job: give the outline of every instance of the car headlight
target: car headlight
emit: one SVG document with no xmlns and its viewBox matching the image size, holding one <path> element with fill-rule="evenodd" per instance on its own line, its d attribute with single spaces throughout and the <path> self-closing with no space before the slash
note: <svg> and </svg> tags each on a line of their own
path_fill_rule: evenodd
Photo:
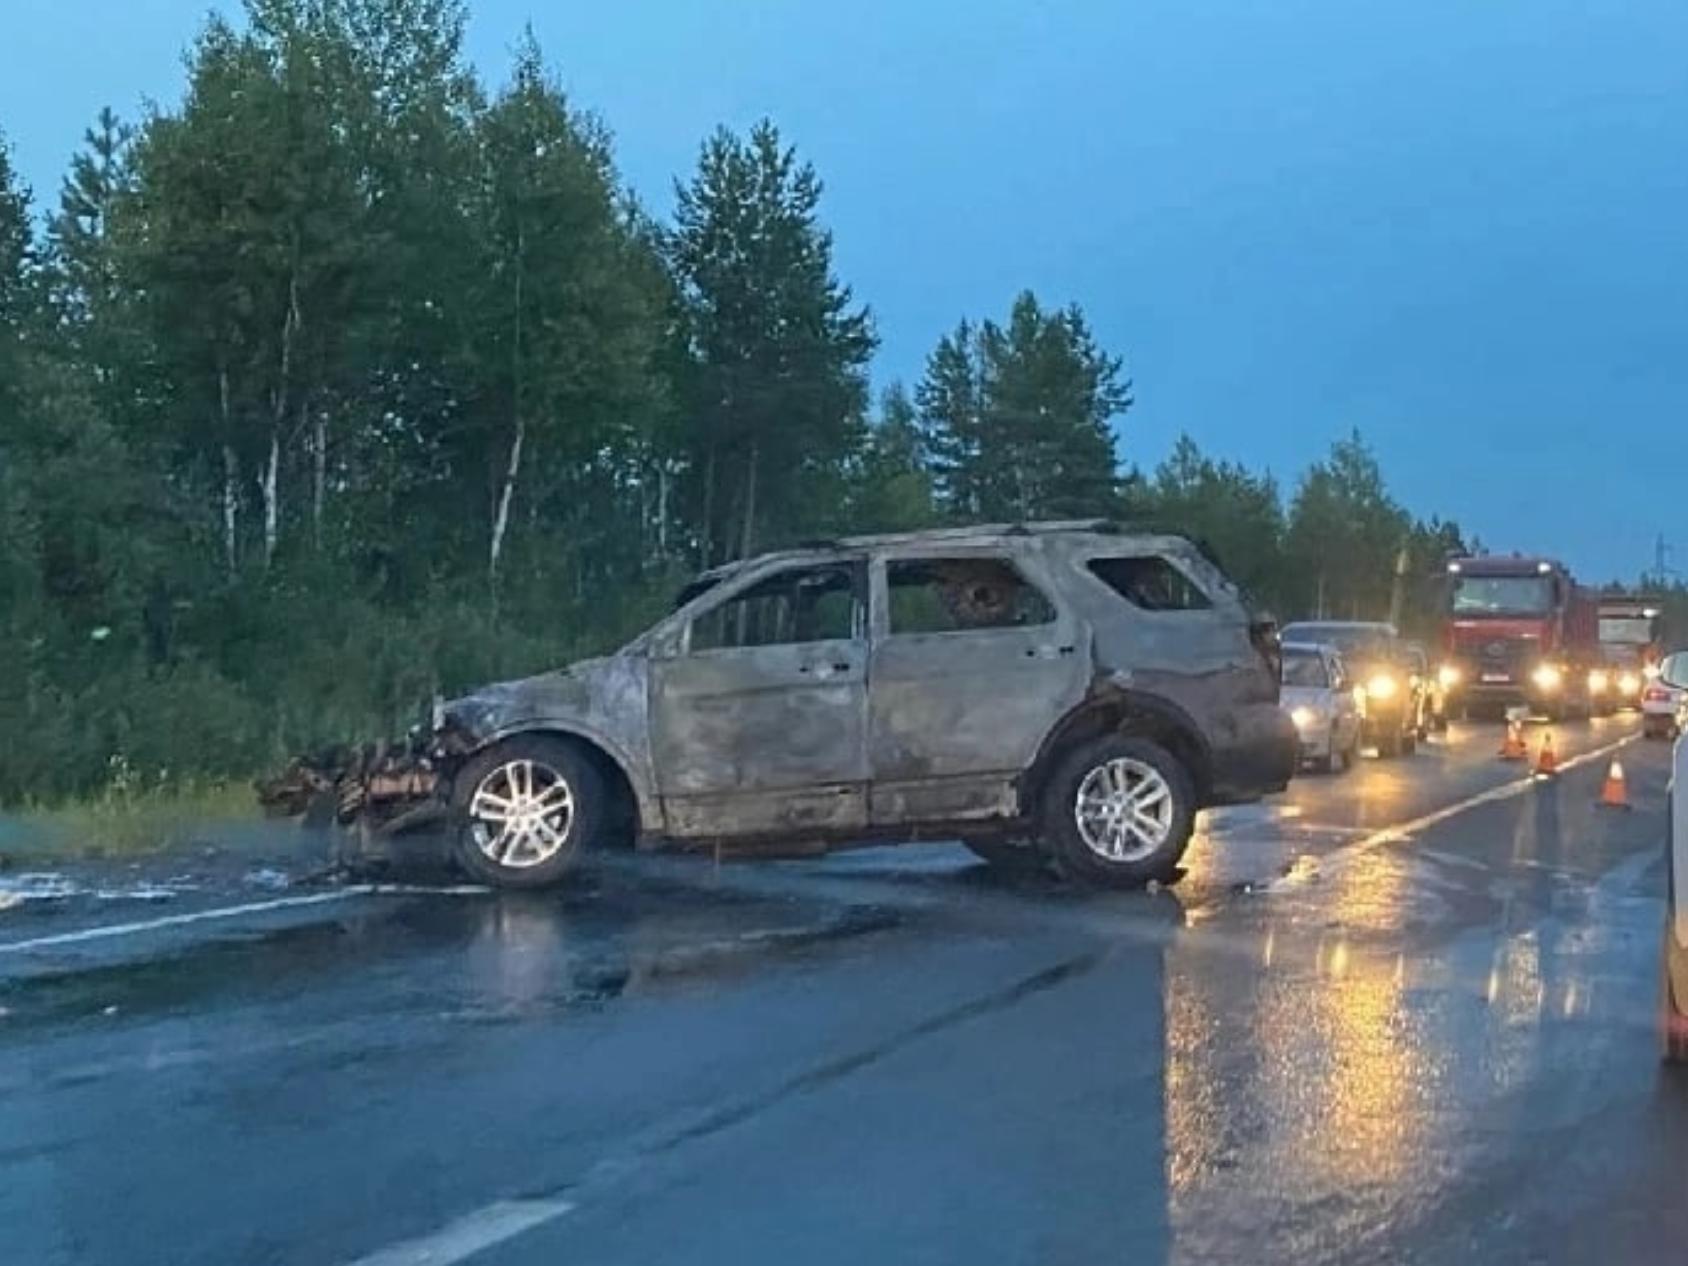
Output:
<svg viewBox="0 0 1688 1266">
<path fill-rule="evenodd" d="M 1297 706 L 1291 710 L 1290 715 L 1293 722 L 1298 729 L 1305 729 L 1314 724 L 1320 715 L 1313 709 L 1306 706 Z"/>
<path fill-rule="evenodd" d="M 1640 680 L 1634 672 L 1625 672 L 1620 675 L 1618 683 L 1621 691 L 1626 694 L 1632 694 L 1640 689 Z"/>
<path fill-rule="evenodd" d="M 1589 675 L 1588 683 L 1590 691 L 1596 693 L 1603 693 L 1609 688 L 1610 682 L 1609 675 L 1603 670 L 1592 670 Z"/>
<path fill-rule="evenodd" d="M 1441 665 L 1438 670 L 1438 678 L 1440 685 L 1444 688 L 1450 688 L 1458 684 L 1461 679 L 1460 669 L 1453 665 Z"/>
<path fill-rule="evenodd" d="M 1643 670 L 1645 678 L 1649 680 L 1656 679 L 1660 674 L 1660 670 L 1657 664 L 1647 664 Z"/>
<path fill-rule="evenodd" d="M 1394 696 L 1399 688 L 1398 683 L 1394 676 L 1386 673 L 1379 673 L 1372 676 L 1366 683 L 1366 691 L 1369 697 L 1374 699 L 1385 700 Z"/>
<path fill-rule="evenodd" d="M 1556 666 L 1548 664 L 1538 665 L 1532 674 L 1532 679 L 1535 685 L 1544 690 L 1550 691 L 1558 689 L 1562 682 L 1562 671 Z"/>
</svg>

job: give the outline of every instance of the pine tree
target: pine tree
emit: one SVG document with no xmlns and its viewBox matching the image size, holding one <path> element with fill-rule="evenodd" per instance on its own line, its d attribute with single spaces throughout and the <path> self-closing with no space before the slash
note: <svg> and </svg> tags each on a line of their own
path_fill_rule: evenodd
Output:
<svg viewBox="0 0 1688 1266">
<path fill-rule="evenodd" d="M 691 422 L 690 491 L 705 560 L 751 554 L 766 537 L 797 535 L 814 522 L 814 509 L 841 491 L 844 465 L 861 442 L 866 395 L 866 367 L 876 343 L 870 316 L 832 271 L 832 236 L 818 222 L 821 180 L 783 143 L 772 123 L 761 122 L 744 139 L 720 129 L 704 145 L 693 180 L 678 187 L 674 227 L 665 250 L 679 289 L 689 356 L 684 407 Z"/>
<path fill-rule="evenodd" d="M 1116 440 L 1110 423 L 1131 406 L 1130 384 L 1123 376 L 1123 361 L 1102 351 L 1077 306 L 1047 313 L 1029 291 L 1016 298 L 1006 327 L 989 320 L 976 327 L 964 321 L 934 349 L 916 395 L 939 489 L 951 514 L 968 519 L 1010 520 L 1115 514 L 1120 510 Z"/>
</svg>

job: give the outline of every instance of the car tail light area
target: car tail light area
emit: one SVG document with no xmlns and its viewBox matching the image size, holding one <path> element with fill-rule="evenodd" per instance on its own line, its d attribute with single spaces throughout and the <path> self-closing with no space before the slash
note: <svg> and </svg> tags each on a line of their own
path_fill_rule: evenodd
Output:
<svg viewBox="0 0 1688 1266">
<path fill-rule="evenodd" d="M 1673 692 L 1667 687 L 1654 684 L 1648 686 L 1643 693 L 1643 702 L 1660 703 L 1669 703 L 1673 698 Z"/>
</svg>

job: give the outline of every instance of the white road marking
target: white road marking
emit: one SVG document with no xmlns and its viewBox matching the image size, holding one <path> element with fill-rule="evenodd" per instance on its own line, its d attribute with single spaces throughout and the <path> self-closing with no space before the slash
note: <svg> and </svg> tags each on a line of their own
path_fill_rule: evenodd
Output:
<svg viewBox="0 0 1688 1266">
<path fill-rule="evenodd" d="M 1540 780 L 1533 775 L 1496 787 L 1411 820 L 1375 831 L 1358 840 L 1351 847 L 1358 849 L 1395 841 L 1418 833 L 1434 825 L 1479 806 L 1516 797 L 1538 785 Z M 1635 740 L 1632 734 L 1602 746 L 1561 761 L 1557 767 L 1561 773 L 1606 758 Z"/>
<path fill-rule="evenodd" d="M 370 894 L 377 890 L 371 885 L 355 885 L 326 892 L 279 898 L 227 907 L 221 907 L 125 923 L 102 925 L 0 944 L 0 953 L 17 953 L 131 935 L 150 931 L 294 908 L 314 906 Z"/>
<path fill-rule="evenodd" d="M 1382 844 L 1400 842 L 1444 821 L 1483 805 L 1515 798 L 1540 785 L 1541 780 L 1533 773 L 1527 777 L 1503 784 L 1418 817 L 1372 831 L 1326 855 L 1321 864 L 1327 867 L 1345 860 L 1351 855 Z M 1604 759 L 1636 740 L 1636 734 L 1629 734 L 1622 738 L 1561 761 L 1557 767 L 1561 773 Z M 1265 885 L 1269 889 L 1295 886 L 1301 879 L 1295 876 L 1285 876 Z"/>
<path fill-rule="evenodd" d="M 464 884 L 434 886 L 391 883 L 361 883 L 323 892 L 284 897 L 124 923 L 100 925 L 12 942 L 0 942 L 0 954 L 25 952 L 137 934 L 282 910 L 322 905 L 361 896 L 405 895 L 471 896 L 488 894 L 492 890 L 482 885 Z"/>
<path fill-rule="evenodd" d="M 461 1217 L 430 1234 L 389 1246 L 352 1262 L 347 1266 L 451 1266 L 536 1227 L 566 1215 L 575 1208 L 570 1202 L 558 1199 L 532 1199 L 495 1202 Z"/>
</svg>

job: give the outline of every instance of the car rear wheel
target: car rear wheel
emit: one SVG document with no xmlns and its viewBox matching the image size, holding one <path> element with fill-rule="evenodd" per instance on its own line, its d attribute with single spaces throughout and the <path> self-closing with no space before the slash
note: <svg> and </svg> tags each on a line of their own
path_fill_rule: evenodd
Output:
<svg viewBox="0 0 1688 1266">
<path fill-rule="evenodd" d="M 454 778 L 453 798 L 459 821 L 455 841 L 456 860 L 472 877 L 501 887 L 538 888 L 559 881 L 581 851 L 599 838 L 608 816 L 605 789 L 596 769 L 575 746 L 565 740 L 545 735 L 524 735 L 499 743 L 470 759 Z"/>
<path fill-rule="evenodd" d="M 1174 755 L 1149 738 L 1110 734 L 1076 749 L 1061 765 L 1046 790 L 1043 812 L 1045 834 L 1058 866 L 1071 878 L 1096 887 L 1127 888 L 1173 880 L 1192 831 L 1196 806 L 1191 775 Z"/>
</svg>

